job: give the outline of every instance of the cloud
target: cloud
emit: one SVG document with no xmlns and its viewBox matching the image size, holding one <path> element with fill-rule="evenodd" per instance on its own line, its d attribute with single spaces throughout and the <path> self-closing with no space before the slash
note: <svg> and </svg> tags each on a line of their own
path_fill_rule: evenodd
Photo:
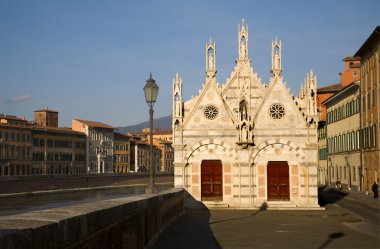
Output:
<svg viewBox="0 0 380 249">
<path fill-rule="evenodd" d="M 17 96 L 13 97 L 8 100 L 8 103 L 19 103 L 27 101 L 31 96 L 31 94 L 27 94 L 22 96 Z"/>
</svg>

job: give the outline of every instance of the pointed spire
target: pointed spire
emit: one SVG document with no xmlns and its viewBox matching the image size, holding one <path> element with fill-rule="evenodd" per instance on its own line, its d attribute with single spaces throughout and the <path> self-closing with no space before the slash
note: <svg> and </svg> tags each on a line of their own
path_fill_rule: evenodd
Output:
<svg viewBox="0 0 380 249">
<path fill-rule="evenodd" d="M 214 77 L 216 73 L 216 47 L 215 42 L 212 41 L 212 37 L 210 35 L 210 39 L 208 43 L 206 43 L 205 58 L 206 56 L 206 73 L 207 77 Z"/>
<path fill-rule="evenodd" d="M 281 49 L 281 41 L 279 42 L 277 37 L 276 35 L 275 40 L 272 40 L 272 66 L 271 71 L 273 76 L 281 76 L 282 72 L 282 68 Z"/>
<path fill-rule="evenodd" d="M 242 22 L 241 27 L 239 23 L 238 26 L 238 45 L 239 43 L 238 50 L 239 48 L 238 55 L 238 59 L 248 59 L 248 27 L 246 23 L 245 25 L 244 18 L 242 18 Z"/>
</svg>

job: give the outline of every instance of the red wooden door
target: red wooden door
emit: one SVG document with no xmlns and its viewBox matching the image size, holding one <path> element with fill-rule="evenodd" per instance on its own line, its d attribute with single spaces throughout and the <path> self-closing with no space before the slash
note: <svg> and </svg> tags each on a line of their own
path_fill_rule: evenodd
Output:
<svg viewBox="0 0 380 249">
<path fill-rule="evenodd" d="M 272 201 L 277 200 L 290 200 L 289 179 L 289 167 L 287 161 L 269 161 L 267 168 L 267 182 L 268 196 L 268 200 Z"/>
<path fill-rule="evenodd" d="M 201 197 L 202 201 L 206 200 L 211 201 L 223 201 L 222 174 L 222 164 L 220 160 L 203 160 L 201 166 Z"/>
</svg>

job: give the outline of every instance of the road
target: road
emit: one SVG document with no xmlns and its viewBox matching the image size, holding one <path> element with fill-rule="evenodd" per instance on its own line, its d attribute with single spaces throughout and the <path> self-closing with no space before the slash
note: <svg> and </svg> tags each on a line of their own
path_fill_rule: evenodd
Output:
<svg viewBox="0 0 380 249">
<path fill-rule="evenodd" d="M 31 211 L 48 209 L 67 206 L 80 203 L 95 202 L 95 201 L 112 199 L 136 195 L 145 193 L 146 186 L 141 185 L 139 186 L 132 186 L 107 190 L 95 190 L 77 191 L 61 193 L 36 195 L 18 197 L 0 198 L 0 216 L 4 216 L 13 214 L 17 214 Z M 159 191 L 174 187 L 173 184 L 167 184 L 163 185 L 157 185 Z"/>
<path fill-rule="evenodd" d="M 380 200 L 373 200 L 368 197 L 365 201 L 360 197 L 361 193 L 346 193 L 338 191 L 331 189 L 329 189 L 324 191 L 320 191 L 320 195 L 330 204 L 338 206 L 345 210 L 351 214 L 361 219 L 361 222 L 351 223 L 346 223 L 346 225 L 355 230 L 369 235 L 374 236 L 380 239 Z M 375 202 L 378 201 L 378 204 Z"/>
</svg>

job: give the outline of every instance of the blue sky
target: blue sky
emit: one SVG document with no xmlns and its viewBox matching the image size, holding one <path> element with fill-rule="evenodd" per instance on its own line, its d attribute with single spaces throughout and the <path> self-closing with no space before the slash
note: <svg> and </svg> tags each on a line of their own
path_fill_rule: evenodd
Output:
<svg viewBox="0 0 380 249">
<path fill-rule="evenodd" d="M 155 106 L 155 118 L 171 114 L 171 96 L 172 79 L 177 71 L 182 76 L 185 101 L 197 93 L 204 82 L 205 44 L 211 35 L 216 44 L 218 81 L 223 84 L 233 69 L 237 55 L 237 26 L 243 17 L 249 28 L 249 54 L 254 69 L 266 83 L 270 75 L 271 42 L 277 35 L 282 41 L 282 52 L 283 76 L 293 93 L 297 95 L 299 86 L 307 72 L 313 69 L 317 76 L 319 86 L 337 83 L 339 79 L 339 72 L 344 69 L 342 59 L 347 55 L 353 55 L 380 22 L 380 0 L 292 1 L 209 1 L 203 0 L 181 1 L 154 1 L 36 0 L 32 1 L 2 0 L 0 4 L 0 113 L 26 117 L 32 121 L 35 110 L 47 107 L 60 112 L 60 126 L 70 126 L 73 118 L 99 121 L 116 126 L 130 125 L 148 120 L 148 109 L 142 89 L 151 72 L 160 88 L 158 100 Z"/>
</svg>

